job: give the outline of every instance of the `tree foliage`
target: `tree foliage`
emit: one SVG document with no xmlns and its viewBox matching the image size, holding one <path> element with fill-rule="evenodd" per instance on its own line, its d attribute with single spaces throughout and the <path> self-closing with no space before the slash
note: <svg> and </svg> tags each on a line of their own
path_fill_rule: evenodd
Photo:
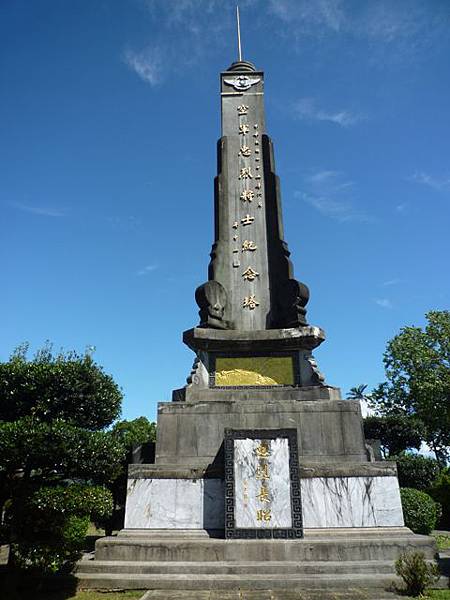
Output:
<svg viewBox="0 0 450 600">
<path fill-rule="evenodd" d="M 393 414 L 386 416 L 369 416 L 364 419 L 364 430 L 366 439 L 376 439 L 380 440 L 381 448 L 385 458 L 390 456 L 399 454 L 408 449 L 419 449 L 425 436 L 425 428 L 423 423 L 415 417 L 411 417 L 401 414 Z"/>
<path fill-rule="evenodd" d="M 407 453 L 402 453 L 401 455 L 392 457 L 396 461 L 397 465 L 399 483 L 400 487 L 411 488 L 427 492 L 433 484 L 438 476 L 440 471 L 439 464 L 435 459 L 417 454 Z"/>
<path fill-rule="evenodd" d="M 56 571 L 78 556 L 89 518 L 106 517 L 112 511 L 112 495 L 104 486 L 119 475 L 126 447 L 111 432 L 105 430 L 119 415 L 122 396 L 121 391 L 110 376 L 95 362 L 90 354 L 79 355 L 74 352 L 54 354 L 48 344 L 31 359 L 27 360 L 27 345 L 14 352 L 9 361 L 0 364 L 0 507 L 2 537 L 11 544 L 12 564 Z"/>
<path fill-rule="evenodd" d="M 121 421 L 115 424 L 111 430 L 114 436 L 130 451 L 133 445 L 144 444 L 150 442 L 155 442 L 156 438 L 156 423 L 150 421 L 145 417 L 142 416 L 131 421 Z"/>
<path fill-rule="evenodd" d="M 385 369 L 387 380 L 375 389 L 371 396 L 372 407 L 381 415 L 399 415 L 414 416 L 424 423 L 425 429 L 425 440 L 433 450 L 442 466 L 450 456 L 450 311 L 431 311 L 426 315 L 427 323 L 426 328 L 414 327 L 405 327 L 388 343 L 384 358 Z"/>
<path fill-rule="evenodd" d="M 439 528 L 449 530 L 450 528 L 450 468 L 442 470 L 427 491 L 432 498 L 442 506 L 442 513 Z"/>
</svg>

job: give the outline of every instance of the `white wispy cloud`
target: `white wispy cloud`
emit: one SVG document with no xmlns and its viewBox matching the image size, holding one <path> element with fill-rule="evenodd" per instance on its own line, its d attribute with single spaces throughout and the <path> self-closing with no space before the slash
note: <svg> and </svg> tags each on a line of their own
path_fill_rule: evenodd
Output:
<svg viewBox="0 0 450 600">
<path fill-rule="evenodd" d="M 312 206 L 323 215 L 333 219 L 341 223 L 352 222 L 368 223 L 374 221 L 373 217 L 364 213 L 356 208 L 352 189 L 354 186 L 354 182 L 346 178 L 342 172 L 334 170 L 321 170 L 304 176 L 304 189 L 293 194 L 298 198 Z"/>
<path fill-rule="evenodd" d="M 59 208 L 52 207 L 46 206 L 40 206 L 30 205 L 15 202 L 10 205 L 21 211 L 43 216 L 57 218 L 66 216 L 66 210 Z"/>
<path fill-rule="evenodd" d="M 163 63 L 160 50 L 157 48 L 147 48 L 140 52 L 136 52 L 130 49 L 125 50 L 123 58 L 128 67 L 132 70 L 144 81 L 154 86 L 160 83 L 163 70 Z"/>
<path fill-rule="evenodd" d="M 393 305 L 391 301 L 387 298 L 378 298 L 374 299 L 374 301 L 377 305 L 385 309 L 392 309 L 393 307 Z"/>
<path fill-rule="evenodd" d="M 428 186 L 437 191 L 450 191 L 450 176 L 438 177 L 434 176 L 422 171 L 418 171 L 408 178 L 411 181 Z"/>
<path fill-rule="evenodd" d="M 150 264 L 145 266 L 141 269 L 136 272 L 136 275 L 139 276 L 144 276 L 154 271 L 158 268 L 158 265 L 154 264 Z"/>
<path fill-rule="evenodd" d="M 319 107 L 313 98 L 306 97 L 300 99 L 294 103 L 293 108 L 294 116 L 300 119 L 310 121 L 327 121 L 343 127 L 348 127 L 356 124 L 365 118 L 363 115 L 346 109 L 334 110 L 326 110 Z"/>
<path fill-rule="evenodd" d="M 381 285 L 384 287 L 386 287 L 396 285 L 402 282 L 403 281 L 399 278 L 395 278 L 388 280 L 384 281 Z"/>
<path fill-rule="evenodd" d="M 367 41 L 369 50 L 376 53 L 380 51 L 386 60 L 395 60 L 408 54 L 416 54 L 429 43 L 431 38 L 435 38 L 445 31 L 449 15 L 448 7 L 445 2 L 440 5 L 422 0 L 376 0 L 360 0 L 356 4 L 350 0 L 269 0 L 268 11 L 283 21 L 285 29 L 284 35 L 300 40 L 306 35 L 321 38 L 328 34 L 356 37 Z"/>
<path fill-rule="evenodd" d="M 294 23 L 302 28 L 302 32 L 310 32 L 315 29 L 324 28 L 337 32 L 343 29 L 346 25 L 347 17 L 341 0 L 316 0 L 314 3 L 309 0 L 270 0 L 269 5 L 269 11 L 281 19 L 286 23 L 291 25 Z"/>
</svg>

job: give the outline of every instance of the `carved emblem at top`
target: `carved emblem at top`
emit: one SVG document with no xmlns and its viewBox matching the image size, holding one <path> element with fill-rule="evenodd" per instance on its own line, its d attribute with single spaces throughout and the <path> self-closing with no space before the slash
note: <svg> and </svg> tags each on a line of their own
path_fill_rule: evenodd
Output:
<svg viewBox="0 0 450 600">
<path fill-rule="evenodd" d="M 260 78 L 252 78 L 245 75 L 240 75 L 230 79 L 224 79 L 224 83 L 231 86 L 235 89 L 239 91 L 246 91 L 252 86 L 260 82 Z"/>
</svg>

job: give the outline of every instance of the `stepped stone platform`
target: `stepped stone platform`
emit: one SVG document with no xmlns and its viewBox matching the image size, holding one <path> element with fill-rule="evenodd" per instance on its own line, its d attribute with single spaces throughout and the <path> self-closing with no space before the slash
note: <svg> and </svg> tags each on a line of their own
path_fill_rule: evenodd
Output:
<svg viewBox="0 0 450 600">
<path fill-rule="evenodd" d="M 166 531 L 124 530 L 117 536 L 97 540 L 95 559 L 79 561 L 76 574 L 81 588 L 114 588 L 207 593 L 215 590 L 222 592 L 284 590 L 289 592 L 328 590 L 347 592 L 351 589 L 369 592 L 376 590 L 384 593 L 397 579 L 394 572 L 394 562 L 403 551 L 421 550 L 430 561 L 436 557 L 434 538 L 416 535 L 404 527 L 384 528 L 306 530 L 304 538 L 296 540 L 228 540 L 210 537 L 208 532 Z"/>
</svg>

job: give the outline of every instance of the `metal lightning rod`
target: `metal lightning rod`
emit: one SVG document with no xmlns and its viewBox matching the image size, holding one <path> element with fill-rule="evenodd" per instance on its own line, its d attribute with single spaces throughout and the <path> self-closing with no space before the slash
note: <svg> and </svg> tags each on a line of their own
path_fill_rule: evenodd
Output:
<svg viewBox="0 0 450 600">
<path fill-rule="evenodd" d="M 240 33 L 240 23 L 239 8 L 240 7 L 236 6 L 237 30 L 238 52 L 239 61 L 242 61 L 241 36 Z"/>
</svg>

